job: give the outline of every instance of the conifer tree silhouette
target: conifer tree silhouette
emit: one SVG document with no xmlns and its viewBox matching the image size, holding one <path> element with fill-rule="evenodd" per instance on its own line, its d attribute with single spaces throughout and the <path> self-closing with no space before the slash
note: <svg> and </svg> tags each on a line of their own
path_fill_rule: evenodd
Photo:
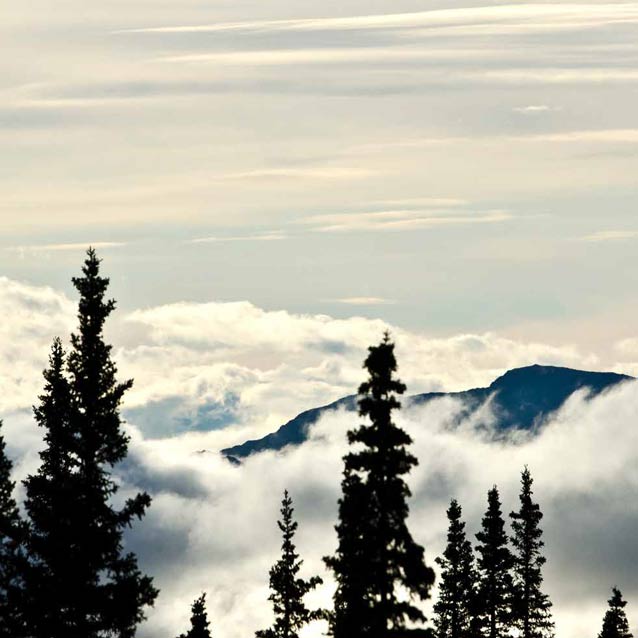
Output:
<svg viewBox="0 0 638 638">
<path fill-rule="evenodd" d="M 100 276 L 100 261 L 91 248 L 84 263 L 82 276 L 72 280 L 80 295 L 79 310 L 79 332 L 71 336 L 72 352 L 66 357 L 59 342 L 54 343 L 49 370 L 45 373 L 46 387 L 35 413 L 38 424 L 45 428 L 47 446 L 41 455 L 42 463 L 37 473 L 26 480 L 27 497 L 26 506 L 31 522 L 29 544 L 33 568 L 28 576 L 31 632 L 34 638 L 133 638 L 137 624 L 144 618 L 144 608 L 153 603 L 157 594 L 150 578 L 139 571 L 135 555 L 123 551 L 123 530 L 143 515 L 150 502 L 148 494 L 140 494 L 130 499 L 117 511 L 110 501 L 117 491 L 117 485 L 111 474 L 113 467 L 127 456 L 128 440 L 122 429 L 119 407 L 124 394 L 132 382 L 116 382 L 117 370 L 111 358 L 111 347 L 103 341 L 103 326 L 116 305 L 114 301 L 104 299 L 110 280 Z"/>
<path fill-rule="evenodd" d="M 78 486 L 76 437 L 71 430 L 71 389 L 65 374 L 65 354 L 60 340 L 55 338 L 49 359 L 49 367 L 44 371 L 45 387 L 38 406 L 34 408 L 34 417 L 39 426 L 45 429 L 44 439 L 46 446 L 40 453 L 41 464 L 37 473 L 28 477 L 24 482 L 26 493 L 25 507 L 29 516 L 29 531 L 26 544 L 30 559 L 29 568 L 26 572 L 27 609 L 29 633 L 37 638 L 62 636 L 73 623 L 73 609 L 69 594 L 73 591 L 72 562 L 75 558 L 73 550 L 81 541 L 74 535 L 79 531 L 74 526 Z"/>
<path fill-rule="evenodd" d="M 24 589 L 23 576 L 25 563 L 22 548 L 25 529 L 24 524 L 20 517 L 16 502 L 13 496 L 15 484 L 11 479 L 12 464 L 6 453 L 6 446 L 4 437 L 0 435 L 0 638 L 19 638 L 25 635 L 23 608 L 23 599 Z"/>
<path fill-rule="evenodd" d="M 498 489 L 495 485 L 488 493 L 488 507 L 482 522 L 482 529 L 476 536 L 479 543 L 476 548 L 478 553 L 477 565 L 479 574 L 478 589 L 478 611 L 482 636 L 489 638 L 502 638 L 507 635 L 511 624 L 511 602 L 513 557 L 509 549 Z"/>
<path fill-rule="evenodd" d="M 370 418 L 370 425 L 362 425 L 348 433 L 349 444 L 363 447 L 344 456 L 343 494 L 339 504 L 339 522 L 336 527 L 339 543 L 336 555 L 326 559 L 326 564 L 333 570 L 337 583 L 334 611 L 330 623 L 333 636 L 385 638 L 405 632 L 406 620 L 417 622 L 425 620 L 422 611 L 413 604 L 413 598 L 425 599 L 429 597 L 435 574 L 424 562 L 424 549 L 413 540 L 407 526 L 409 489 L 403 477 L 417 464 L 417 460 L 406 448 L 413 442 L 408 434 L 392 421 L 392 412 L 402 406 L 396 396 L 405 393 L 406 386 L 393 376 L 397 368 L 393 345 L 387 332 L 381 343 L 370 348 L 364 364 L 370 378 L 359 387 L 359 416 Z M 397 594 L 399 588 L 409 595 L 409 599 L 400 598 Z"/>
<path fill-rule="evenodd" d="M 453 498 L 447 511 L 449 523 L 447 538 L 447 545 L 442 557 L 435 559 L 441 569 L 438 600 L 434 606 L 436 634 L 437 638 L 471 638 L 476 630 L 475 612 L 476 608 L 476 597 L 475 584 L 477 579 L 471 542 L 466 538 L 465 523 L 461 520 L 462 508 Z"/>
<path fill-rule="evenodd" d="M 623 598 L 621 592 L 618 588 L 614 587 L 612 591 L 612 596 L 608 602 L 609 607 L 604 617 L 602 629 L 597 638 L 634 638 L 629 629 L 629 624 L 626 615 L 625 608 L 627 603 Z"/>
<path fill-rule="evenodd" d="M 209 628 L 210 625 L 206 609 L 206 594 L 204 593 L 194 601 L 191 607 L 191 628 L 187 633 L 181 634 L 179 638 L 212 638 Z"/>
<path fill-rule="evenodd" d="M 256 638 L 298 638 L 300 629 L 310 622 L 321 618 L 325 615 L 320 611 L 309 611 L 305 604 L 304 599 L 306 594 L 322 583 L 322 579 L 316 575 L 305 581 L 297 576 L 303 563 L 300 559 L 293 541 L 298 525 L 293 519 L 294 508 L 291 497 L 286 489 L 282 502 L 281 511 L 281 518 L 278 522 L 278 526 L 282 533 L 282 553 L 281 557 L 270 570 L 270 587 L 272 592 L 268 599 L 272 602 L 275 618 L 275 622 L 272 628 L 256 632 Z"/>
<path fill-rule="evenodd" d="M 325 565 L 334 572 L 337 585 L 333 599 L 333 610 L 328 614 L 329 634 L 337 638 L 361 638 L 375 635 L 372 623 L 372 611 L 374 600 L 368 580 L 368 572 L 369 564 L 367 539 L 371 537 L 372 514 L 370 510 L 370 500 L 367 486 L 359 475 L 350 468 L 346 466 L 341 484 L 343 495 L 339 502 L 339 521 L 336 527 L 339 543 L 336 555 L 324 558 Z"/>
<path fill-rule="evenodd" d="M 533 480 L 527 466 L 521 475 L 520 509 L 511 513 L 513 535 L 511 540 L 514 550 L 514 575 L 512 605 L 513 620 L 520 633 L 521 638 L 551 638 L 554 634 L 553 630 L 554 626 L 551 615 L 551 603 L 547 595 L 542 592 L 541 587 L 543 581 L 542 568 L 546 561 L 541 552 L 544 545 L 540 525 L 543 515 L 538 504 L 532 501 L 532 488 Z"/>
</svg>

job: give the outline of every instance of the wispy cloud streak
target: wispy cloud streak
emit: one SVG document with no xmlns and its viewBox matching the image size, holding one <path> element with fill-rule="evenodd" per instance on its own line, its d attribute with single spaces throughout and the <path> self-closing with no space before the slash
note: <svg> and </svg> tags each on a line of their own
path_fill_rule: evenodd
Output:
<svg viewBox="0 0 638 638">
<path fill-rule="evenodd" d="M 383 297 L 371 296 L 355 296 L 353 297 L 346 297 L 333 300 L 338 303 L 346 305 L 359 306 L 372 306 L 393 304 L 397 301 Z"/>
<path fill-rule="evenodd" d="M 634 239 L 638 239 L 638 231 L 634 230 L 606 230 L 593 233 L 579 238 L 580 241 L 592 243 L 616 242 Z"/>
<path fill-rule="evenodd" d="M 376 29 L 399 29 L 446 25 L 453 26 L 476 22 L 488 22 L 509 21 L 519 23 L 542 18 L 579 25 L 615 22 L 633 22 L 638 20 L 638 7 L 632 3 L 588 4 L 582 3 L 561 3 L 559 4 L 532 4 L 502 5 L 435 10 L 418 12 L 353 16 L 349 17 L 251 21 L 232 22 L 203 25 L 178 25 L 121 30 L 114 33 L 162 34 L 199 33 L 211 33 L 229 31 L 308 31 Z"/>
<path fill-rule="evenodd" d="M 96 242 L 55 243 L 45 244 L 35 244 L 9 247 L 8 250 L 21 253 L 52 252 L 71 252 L 84 251 L 91 247 L 97 250 L 102 250 L 106 249 L 123 247 L 128 244 L 125 242 L 115 242 L 100 241 Z"/>
<path fill-rule="evenodd" d="M 298 223 L 311 226 L 314 231 L 321 232 L 381 231 L 396 231 L 422 229 L 449 226 L 456 226 L 480 224 L 492 224 L 510 221 L 514 217 L 510 212 L 497 210 L 475 213 L 466 212 L 462 214 L 432 211 L 396 210 L 392 211 L 382 211 L 354 213 L 315 215 L 301 219 Z"/>
<path fill-rule="evenodd" d="M 272 233 L 255 234 L 240 236 L 242 235 L 232 236 L 212 236 L 192 239 L 187 241 L 187 243 L 194 244 L 204 244 L 226 242 L 262 241 L 278 241 L 287 239 L 287 235 L 282 232 L 270 232 Z"/>
</svg>

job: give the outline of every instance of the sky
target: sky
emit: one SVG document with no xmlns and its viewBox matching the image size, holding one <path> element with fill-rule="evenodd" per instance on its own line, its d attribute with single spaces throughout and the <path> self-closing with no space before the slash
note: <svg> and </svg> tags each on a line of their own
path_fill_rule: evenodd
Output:
<svg viewBox="0 0 638 638">
<path fill-rule="evenodd" d="M 558 343 L 568 334 L 585 343 L 631 326 L 636 309 L 636 173 L 638 165 L 636 3 L 506 3 L 351 0 L 317 3 L 283 0 L 81 2 L 36 0 L 9 8 L 0 27 L 5 54 L 0 62 L 0 173 L 2 181 L 0 271 L 9 277 L 68 289 L 68 272 L 88 242 L 108 253 L 117 298 L 127 308 L 178 301 L 249 300 L 263 307 L 346 317 L 354 312 L 441 334 L 499 329 L 514 336 L 541 335 Z"/>
<path fill-rule="evenodd" d="M 299 508 L 300 542 L 310 572 L 324 573 L 320 558 L 335 547 L 332 533 L 348 415 L 331 414 L 319 423 L 309 444 L 281 455 L 262 455 L 235 469 L 217 457 L 218 449 L 269 433 L 299 412 L 352 393 L 361 381 L 365 350 L 389 327 L 396 340 L 401 375 L 411 393 L 485 386 L 510 368 L 536 363 L 638 374 L 638 216 L 638 4 L 629 2 L 507 2 L 386 0 L 262 1 L 35 0 L 8 6 L 0 26 L 0 229 L 0 413 L 18 480 L 36 469 L 42 440 L 30 417 L 51 340 L 73 330 L 76 298 L 70 282 L 89 243 L 97 248 L 119 307 L 107 330 L 122 376 L 136 378 L 124 408 L 132 441 L 130 459 L 119 471 L 124 493 L 147 488 L 155 499 L 149 516 L 127 539 L 163 592 L 139 638 L 183 632 L 191 600 L 206 589 L 218 638 L 244 638 L 268 623 L 267 572 L 278 551 L 275 519 L 282 490 L 288 486 Z M 413 476 L 413 527 L 431 565 L 442 547 L 448 498 L 458 496 L 475 531 L 489 487 L 500 484 L 508 510 L 515 507 L 518 473 L 529 462 L 546 515 L 549 591 L 554 599 L 560 638 L 594 635 L 612 584 L 638 600 L 634 563 L 636 437 L 637 389 L 630 384 L 594 401 L 576 395 L 539 438 L 516 446 L 489 444 L 467 425 L 453 435 L 446 428 L 461 406 L 444 401 L 425 411 L 406 411 L 401 421 L 413 435 L 421 466 Z M 329 601 L 328 578 L 316 601 Z M 312 627 L 303 638 L 317 638 L 322 627 Z"/>
</svg>

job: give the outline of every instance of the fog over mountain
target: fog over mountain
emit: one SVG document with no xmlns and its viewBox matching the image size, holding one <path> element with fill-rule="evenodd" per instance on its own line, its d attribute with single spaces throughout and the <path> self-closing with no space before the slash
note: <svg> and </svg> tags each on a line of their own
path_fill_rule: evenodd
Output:
<svg viewBox="0 0 638 638">
<path fill-rule="evenodd" d="M 327 411 L 313 426 L 304 445 L 249 456 L 236 468 L 216 452 L 234 443 L 263 436 L 305 409 L 352 393 L 362 378 L 361 362 L 366 349 L 389 326 L 396 337 L 401 376 L 412 394 L 486 386 L 508 370 L 537 362 L 574 368 L 632 370 L 631 351 L 612 344 L 606 361 L 574 348 L 513 341 L 491 334 L 436 338 L 361 318 L 343 320 L 263 310 L 245 303 L 180 304 L 117 314 L 110 331 L 122 377 L 135 376 L 136 385 L 126 406 L 132 443 L 130 457 L 117 471 L 123 483 L 122 498 L 142 488 L 150 491 L 154 500 L 148 516 L 127 536 L 127 546 L 138 552 L 144 570 L 155 576 L 162 593 L 139 637 L 149 638 L 182 631 L 192 598 L 207 590 L 212 618 L 220 638 L 241 638 L 268 623 L 267 572 L 278 552 L 279 537 L 275 522 L 282 492 L 287 486 L 295 500 L 300 524 L 299 545 L 309 573 L 324 573 L 320 558 L 335 549 L 333 533 L 346 431 L 358 418 L 346 410 Z M 399 423 L 412 434 L 420 465 L 412 475 L 411 527 L 417 540 L 425 545 L 429 565 L 442 549 L 446 527 L 445 509 L 452 495 L 462 502 L 470 531 L 475 532 L 485 506 L 485 492 L 496 482 L 501 489 L 506 513 L 515 507 L 520 469 L 527 463 L 536 478 L 536 492 L 544 511 L 548 561 L 546 573 L 547 590 L 554 600 L 559 636 L 579 638 L 598 626 L 611 585 L 620 585 L 630 602 L 630 619 L 638 592 L 635 582 L 638 468 L 638 385 L 630 379 L 592 397 L 586 388 L 578 389 L 533 437 L 494 437 L 489 428 L 475 426 L 495 421 L 490 402 L 468 413 L 467 404 L 453 394 L 410 406 L 399 415 Z M 28 410 L 40 389 L 39 372 L 44 366 L 49 342 L 54 334 L 67 334 L 73 322 L 74 307 L 64 293 L 0 279 L 0 302 L 17 321 L 2 325 L 0 362 L 3 385 L 1 415 L 18 479 L 35 468 L 41 439 Z M 329 578 L 313 601 L 327 604 L 332 587 Z M 304 636 L 319 637 L 321 624 L 308 628 Z"/>
<path fill-rule="evenodd" d="M 535 435 L 554 415 L 575 392 L 581 391 L 591 398 L 633 377 L 611 373 L 586 372 L 553 366 L 534 366 L 509 371 L 485 388 L 480 388 L 454 393 L 433 392 L 406 397 L 403 402 L 407 409 L 424 405 L 436 400 L 451 399 L 463 404 L 463 408 L 456 417 L 454 425 L 459 425 L 471 418 L 476 427 L 491 432 L 496 439 L 517 433 Z M 304 411 L 272 433 L 260 439 L 246 442 L 221 451 L 232 462 L 239 463 L 240 459 L 268 450 L 281 450 L 289 446 L 299 445 L 310 439 L 312 427 L 330 411 L 341 410 L 357 412 L 357 396 L 345 397 L 325 406 Z"/>
</svg>

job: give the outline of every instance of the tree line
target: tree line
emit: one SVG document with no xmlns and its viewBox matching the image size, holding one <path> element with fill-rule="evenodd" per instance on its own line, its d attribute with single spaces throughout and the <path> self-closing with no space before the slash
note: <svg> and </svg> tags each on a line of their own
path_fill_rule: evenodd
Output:
<svg viewBox="0 0 638 638">
<path fill-rule="evenodd" d="M 405 478 L 419 462 L 410 451 L 411 437 L 392 420 L 406 386 L 396 377 L 397 365 L 393 343 L 387 333 L 378 345 L 370 347 L 364 365 L 369 377 L 359 388 L 359 415 L 365 422 L 349 431 L 338 508 L 337 550 L 323 559 L 336 584 L 332 609 L 309 610 L 304 597 L 323 581 L 319 576 L 301 578 L 302 561 L 293 542 L 297 528 L 291 496 L 284 492 L 278 525 L 282 535 L 281 555 L 268 574 L 274 622 L 271 627 L 256 632 L 256 638 L 297 638 L 303 627 L 315 620 L 327 620 L 328 634 L 337 638 L 404 638 L 422 636 L 441 638 L 554 638 L 550 599 L 543 591 L 542 512 L 533 498 L 533 480 L 528 467 L 522 471 L 519 508 L 510 514 L 511 533 L 507 532 L 497 486 L 488 491 L 487 508 L 474 546 L 467 536 L 461 506 L 453 498 L 448 509 L 447 549 L 436 560 L 440 573 L 432 627 L 427 626 L 420 603 L 431 598 L 436 573 L 426 564 L 424 548 L 414 540 L 408 526 L 410 490 Z M 79 295 L 77 331 L 72 334 L 68 353 L 58 338 L 54 340 L 34 416 L 45 435 L 38 470 L 23 481 L 25 498 L 22 510 L 17 505 L 4 438 L 0 435 L 0 638 L 132 638 L 159 594 L 151 577 L 141 572 L 135 555 L 124 549 L 123 532 L 143 516 L 151 503 L 150 495 L 141 492 L 116 506 L 118 486 L 112 471 L 127 455 L 129 441 L 121 425 L 120 406 L 133 381 L 119 382 L 110 347 L 104 340 L 104 326 L 116 303 L 106 297 L 109 280 L 100 274 L 100 260 L 90 248 L 80 275 L 72 280 Z M 614 587 L 598 638 L 631 638 L 622 593 Z M 212 634 L 206 608 L 205 593 L 192 604 L 189 630 L 178 638 L 210 638 Z"/>
</svg>

